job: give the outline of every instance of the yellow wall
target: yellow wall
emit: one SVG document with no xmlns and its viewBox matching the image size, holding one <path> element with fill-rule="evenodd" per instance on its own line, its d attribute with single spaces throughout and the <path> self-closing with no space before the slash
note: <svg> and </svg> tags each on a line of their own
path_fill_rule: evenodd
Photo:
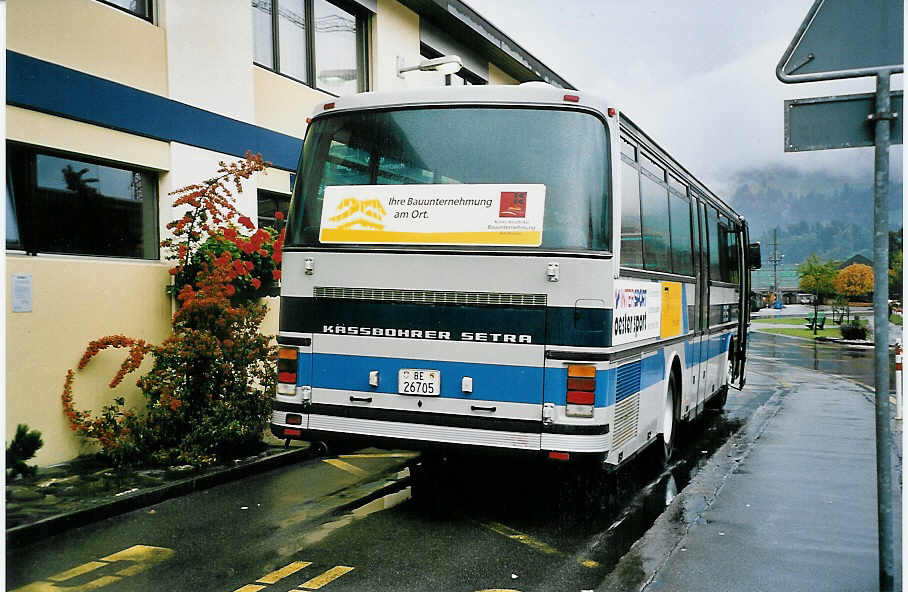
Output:
<svg viewBox="0 0 908 592">
<path fill-rule="evenodd" d="M 258 66 L 253 66 L 253 78 L 255 102 L 255 124 L 275 131 L 302 138 L 307 128 L 306 120 L 312 113 L 316 105 L 331 100 L 329 95 Z M 269 156 L 263 155 L 267 161 Z"/>
<path fill-rule="evenodd" d="M 520 82 L 509 75 L 493 64 L 489 62 L 489 84 L 507 84 L 512 85 Z"/>
<path fill-rule="evenodd" d="M 23 423 L 41 431 L 44 444 L 33 462 L 43 465 L 64 461 L 88 450 L 67 426 L 60 398 L 67 369 L 75 368 L 89 341 L 111 334 L 122 334 L 158 344 L 169 334 L 171 303 L 163 288 L 169 281 L 168 267 L 162 263 L 80 257 L 29 256 L 7 255 L 6 290 L 10 295 L 12 274 L 31 274 L 33 289 L 33 313 L 12 313 L 12 298 L 7 298 L 6 323 L 6 431 L 8 435 L 15 433 L 16 424 Z M 125 357 L 125 350 L 107 350 L 95 358 L 84 371 L 78 372 L 74 386 L 76 408 L 89 409 L 96 413 L 116 395 L 125 394 L 132 405 L 142 407 L 143 399 L 134 385 L 138 374 L 130 374 L 117 390 L 106 387 Z"/>
<path fill-rule="evenodd" d="M 7 138 L 27 143 L 121 162 L 159 170 L 166 170 L 170 168 L 170 148 L 168 143 L 138 136 L 64 118 L 6 105 L 7 129 Z"/>
<path fill-rule="evenodd" d="M 123 11 L 92 0 L 8 0 L 7 5 L 7 49 L 11 50 L 164 96 L 168 95 L 166 40 L 163 29 Z"/>
</svg>

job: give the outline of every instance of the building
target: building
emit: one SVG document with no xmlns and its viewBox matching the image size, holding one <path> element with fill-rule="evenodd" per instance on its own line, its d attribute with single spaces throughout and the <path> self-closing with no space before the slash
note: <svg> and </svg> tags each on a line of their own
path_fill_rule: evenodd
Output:
<svg viewBox="0 0 908 592">
<path fill-rule="evenodd" d="M 176 217 L 167 197 L 171 190 L 213 175 L 217 162 L 242 156 L 248 150 L 262 153 L 274 169 L 248 183 L 239 203 L 242 213 L 265 222 L 287 206 L 306 122 L 314 106 L 340 93 L 465 84 L 513 84 L 537 79 L 570 89 L 570 84 L 459 0 L 9 0 L 6 4 L 7 289 L 6 428 L 9 435 L 20 422 L 41 431 L 45 443 L 35 461 L 45 466 L 85 452 L 62 415 L 60 396 L 67 369 L 75 367 L 88 341 L 108 334 L 122 334 L 160 343 L 168 333 L 173 304 L 163 291 L 170 275 L 158 244 L 168 222 Z M 106 385 L 123 359 L 119 353 L 101 356 L 76 378 L 76 407 L 97 411 L 115 395 Z M 448 77 L 435 72 L 398 72 L 425 59 L 451 53 L 461 56 L 465 69 Z M 265 331 L 276 332 L 276 300 Z M 135 388 L 127 397 L 135 406 L 143 403 Z"/>
</svg>

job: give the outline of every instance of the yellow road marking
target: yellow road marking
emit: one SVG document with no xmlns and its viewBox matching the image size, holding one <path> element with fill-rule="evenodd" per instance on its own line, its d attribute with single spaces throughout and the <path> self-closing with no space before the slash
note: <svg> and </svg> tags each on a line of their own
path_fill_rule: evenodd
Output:
<svg viewBox="0 0 908 592">
<path fill-rule="evenodd" d="M 485 527 L 497 533 L 528 546 L 536 550 L 546 554 L 561 554 L 558 550 L 541 541 L 534 538 L 529 535 L 520 532 L 498 522 L 491 522 L 487 523 L 480 523 Z"/>
<path fill-rule="evenodd" d="M 528 546 L 542 553 L 556 555 L 562 555 L 562 552 L 541 541 L 498 522 L 490 522 L 488 523 L 479 523 L 483 526 L 497 533 Z M 576 559 L 581 566 L 592 569 L 599 568 L 600 564 L 593 560 L 581 558 Z"/>
<path fill-rule="evenodd" d="M 105 566 L 107 562 L 90 561 L 74 568 L 48 577 L 49 580 L 56 582 L 68 580 Z"/>
<path fill-rule="evenodd" d="M 363 453 L 339 455 L 338 458 L 345 459 L 364 459 L 379 458 L 377 459 L 386 458 L 414 458 L 420 455 L 418 452 L 402 452 L 398 453 Z"/>
<path fill-rule="evenodd" d="M 142 545 L 137 545 L 104 557 L 96 561 L 91 561 L 48 577 L 46 581 L 36 581 L 15 590 L 14 592 L 59 592 L 63 590 L 70 592 L 81 592 L 98 589 L 120 581 L 124 578 L 140 573 L 169 558 L 175 553 L 172 549 Z M 62 583 L 120 561 L 128 561 L 134 563 L 110 575 L 101 576 L 83 584 L 73 586 Z"/>
<path fill-rule="evenodd" d="M 361 477 L 368 476 L 368 472 L 351 464 L 338 459 L 323 459 L 323 462 L 335 467 Z"/>
<path fill-rule="evenodd" d="M 319 589 L 334 580 L 348 573 L 354 569 L 353 567 L 345 566 L 337 566 L 332 568 L 320 575 L 300 585 L 299 588 L 312 590 Z"/>
<path fill-rule="evenodd" d="M 257 592 L 265 588 L 265 585 L 247 584 L 233 592 Z"/>
<path fill-rule="evenodd" d="M 258 579 L 256 583 L 267 584 L 272 584 L 312 564 L 309 562 L 303 562 L 297 561 L 291 563 L 284 567 L 278 570 L 276 570 Z"/>
</svg>

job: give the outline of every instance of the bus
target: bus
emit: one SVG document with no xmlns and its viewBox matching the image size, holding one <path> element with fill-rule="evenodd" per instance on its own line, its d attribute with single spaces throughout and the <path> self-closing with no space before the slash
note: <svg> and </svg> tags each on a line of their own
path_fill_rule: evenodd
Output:
<svg viewBox="0 0 908 592">
<path fill-rule="evenodd" d="M 391 93 L 366 93 L 336 98 L 316 108 L 305 138 L 288 216 L 280 302 L 278 384 L 270 428 L 277 438 L 332 442 L 353 440 L 383 447 L 402 447 L 430 454 L 503 453 L 615 469 L 651 445 L 664 461 L 672 456 L 679 425 L 725 403 L 729 387 L 744 387 L 750 303 L 750 268 L 760 265 L 759 244 L 749 245 L 747 223 L 608 100 L 536 82 L 512 86 L 472 86 Z"/>
</svg>

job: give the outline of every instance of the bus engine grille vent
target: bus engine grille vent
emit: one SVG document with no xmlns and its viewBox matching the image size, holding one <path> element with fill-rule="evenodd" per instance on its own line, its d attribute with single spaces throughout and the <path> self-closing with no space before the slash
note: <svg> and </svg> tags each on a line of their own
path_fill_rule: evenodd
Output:
<svg viewBox="0 0 908 592">
<path fill-rule="evenodd" d="M 314 290 L 314 297 L 319 298 L 348 299 L 361 300 L 386 301 L 425 304 L 459 304 L 482 305 L 539 306 L 545 306 L 547 302 L 547 296 L 542 294 L 448 291 L 383 289 L 379 288 L 317 287 Z"/>
<path fill-rule="evenodd" d="M 641 380 L 641 362 L 637 361 L 620 367 L 616 370 L 616 402 L 614 416 L 613 449 L 618 449 L 637 435 L 637 430 L 639 415 L 639 400 Z"/>
</svg>

